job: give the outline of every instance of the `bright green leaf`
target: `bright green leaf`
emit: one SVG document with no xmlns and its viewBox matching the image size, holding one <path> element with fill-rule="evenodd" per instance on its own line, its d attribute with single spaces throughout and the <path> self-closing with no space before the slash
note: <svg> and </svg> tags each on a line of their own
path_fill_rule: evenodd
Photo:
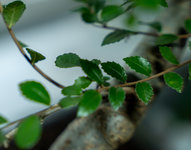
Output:
<svg viewBox="0 0 191 150">
<path fill-rule="evenodd" d="M 62 94 L 67 96 L 76 95 L 80 95 L 82 91 L 81 87 L 80 87 L 73 85 L 71 86 L 69 86 L 62 89 Z"/>
<path fill-rule="evenodd" d="M 100 64 L 102 65 L 102 68 L 107 74 L 112 76 L 113 77 L 114 77 L 124 83 L 125 81 L 126 83 L 127 77 L 126 73 L 124 69 L 120 64 L 113 62 L 108 62 Z"/>
<path fill-rule="evenodd" d="M 15 141 L 17 146 L 22 149 L 29 149 L 33 147 L 39 140 L 41 135 L 41 131 L 42 132 L 40 119 L 36 116 L 31 116 L 29 117 L 22 122 L 20 124 L 18 128 L 18 130 L 15 136 Z"/>
<path fill-rule="evenodd" d="M 129 67 L 139 73 L 143 74 L 147 76 L 151 76 L 150 75 L 152 71 L 151 65 L 145 58 L 138 56 L 131 56 L 133 57 L 128 57 L 123 59 L 126 63 L 127 65 L 128 63 Z"/>
<path fill-rule="evenodd" d="M 87 116 L 95 111 L 101 103 L 102 97 L 100 93 L 99 93 L 95 90 L 89 90 L 85 92 L 83 96 L 79 105 L 78 111 L 77 115 L 80 117 L 84 117 Z"/>
<path fill-rule="evenodd" d="M 172 52 L 172 51 L 169 47 L 165 46 L 159 48 L 160 50 L 160 52 L 163 58 L 170 62 L 174 64 L 179 64 L 179 63 L 177 59 Z"/>
<path fill-rule="evenodd" d="M 179 38 L 175 35 L 171 34 L 165 34 L 161 35 L 161 36 L 157 38 L 156 44 L 159 45 L 164 45 L 172 43 L 178 39 Z"/>
<path fill-rule="evenodd" d="M 37 61 L 41 61 L 47 58 L 44 57 L 46 56 L 44 56 L 41 54 L 31 49 L 27 48 L 26 49 L 27 51 L 30 55 L 32 64 L 39 62 Z"/>
<path fill-rule="evenodd" d="M 26 8 L 24 3 L 21 1 L 15 1 L 11 3 L 4 7 L 3 11 L 3 15 L 4 19 L 10 29 L 13 25 L 15 25 L 18 20 L 19 20 L 23 13 L 25 9 Z"/>
<path fill-rule="evenodd" d="M 144 102 L 146 104 L 148 104 L 150 101 L 153 95 L 154 95 L 153 90 L 150 84 L 146 82 L 142 82 L 144 83 L 140 83 L 136 84 L 136 90 L 135 88 L 136 92 L 136 93 L 140 100 Z"/>
<path fill-rule="evenodd" d="M 83 70 L 88 76 L 91 80 L 95 81 L 99 84 L 102 84 L 104 82 L 103 77 L 103 75 L 100 69 L 97 64 L 96 64 L 91 61 L 81 59 L 80 62 L 81 66 Z"/>
<path fill-rule="evenodd" d="M 191 80 L 191 64 L 189 64 L 189 80 Z"/>
<path fill-rule="evenodd" d="M 85 77 L 78 77 L 80 78 L 76 79 L 74 85 L 80 88 L 84 89 L 88 87 L 91 83 L 92 82 L 89 78 Z"/>
<path fill-rule="evenodd" d="M 188 32 L 191 32 L 191 19 L 188 19 L 184 22 L 185 28 Z"/>
<path fill-rule="evenodd" d="M 115 5 L 110 5 L 105 7 L 104 7 L 101 13 L 101 17 L 103 22 L 107 22 L 121 15 L 121 13 L 122 15 L 124 11 L 123 11 L 122 7 Z"/>
<path fill-rule="evenodd" d="M 25 82 L 24 82 L 20 84 L 19 85 L 21 91 L 24 96 L 29 99 L 33 101 L 41 103 L 46 105 L 50 105 L 50 97 L 47 91 L 41 83 L 34 81 L 27 81 Z"/>
<path fill-rule="evenodd" d="M 80 66 L 80 57 L 77 55 L 73 53 L 68 53 L 61 55 L 57 57 L 55 63 L 57 67 L 64 68 L 68 68 L 73 67 Z"/>
<path fill-rule="evenodd" d="M 123 89 L 119 87 L 120 88 L 111 87 L 109 91 L 109 100 L 111 104 L 114 109 L 114 110 L 118 110 L 119 108 L 123 103 L 125 99 L 125 93 Z"/>
<path fill-rule="evenodd" d="M 113 43 L 118 42 L 127 37 L 131 34 L 131 32 L 126 30 L 116 30 L 112 32 L 107 35 L 104 39 L 102 43 L 102 46 Z"/>
<path fill-rule="evenodd" d="M 78 105 L 81 99 L 81 97 L 66 97 L 62 99 L 61 99 L 59 103 L 59 105 L 63 108 L 67 108 Z"/>
<path fill-rule="evenodd" d="M 8 122 L 7 119 L 6 119 L 2 116 L 0 116 L 0 125 Z"/>
<path fill-rule="evenodd" d="M 183 82 L 184 82 L 182 77 L 178 74 L 173 72 L 170 72 L 164 75 L 164 77 L 165 83 L 170 87 L 180 93 L 182 92 L 183 86 Z"/>
</svg>

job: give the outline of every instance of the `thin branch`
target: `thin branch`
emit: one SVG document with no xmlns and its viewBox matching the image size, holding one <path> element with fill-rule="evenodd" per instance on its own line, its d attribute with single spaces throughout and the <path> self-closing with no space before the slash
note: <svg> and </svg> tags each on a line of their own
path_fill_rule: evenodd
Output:
<svg viewBox="0 0 191 150">
<path fill-rule="evenodd" d="M 19 50 L 25 58 L 30 65 L 41 75 L 50 82 L 56 86 L 63 89 L 64 87 L 64 86 L 54 80 L 46 74 L 34 64 L 32 63 L 29 57 L 28 57 L 23 49 L 23 48 L 18 41 L 12 29 L 8 27 L 7 23 L 5 21 L 3 15 L 2 17 L 5 23 L 7 29 L 10 35 L 17 46 Z M 0 11 L 2 11 L 2 8 L 1 10 L 2 6 L 0 2 Z"/>
<path fill-rule="evenodd" d="M 138 83 L 146 82 L 147 81 L 151 80 L 155 78 L 157 78 L 167 73 L 175 70 L 182 67 L 183 66 L 187 64 L 191 63 L 191 59 L 188 60 L 178 65 L 174 66 L 171 67 L 165 70 L 164 71 L 149 77 L 141 80 L 136 81 L 123 84 L 117 85 L 114 87 L 126 87 L 136 85 Z M 99 92 L 106 91 L 104 90 L 109 90 L 110 87 L 105 87 L 98 89 Z"/>
</svg>

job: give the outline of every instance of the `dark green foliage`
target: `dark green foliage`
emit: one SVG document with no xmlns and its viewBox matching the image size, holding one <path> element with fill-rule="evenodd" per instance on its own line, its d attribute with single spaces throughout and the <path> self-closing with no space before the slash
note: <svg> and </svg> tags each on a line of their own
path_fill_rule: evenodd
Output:
<svg viewBox="0 0 191 150">
<path fill-rule="evenodd" d="M 158 22 L 151 22 L 153 23 L 149 23 L 148 25 L 153 28 L 157 30 L 159 32 L 161 32 L 162 28 L 162 25 Z"/>
<path fill-rule="evenodd" d="M 172 52 L 172 51 L 169 47 L 165 46 L 159 48 L 160 50 L 160 52 L 163 57 L 164 58 L 168 61 L 172 63 L 173 64 L 177 64 L 175 65 L 179 64 L 178 60 L 177 59 Z"/>
<path fill-rule="evenodd" d="M 123 89 L 119 87 L 118 88 L 112 87 L 111 87 L 109 91 L 109 100 L 114 110 L 118 110 L 119 108 L 123 103 L 125 99 L 125 93 Z"/>
<path fill-rule="evenodd" d="M 125 38 L 129 36 L 132 32 L 125 30 L 116 30 L 112 32 L 107 35 L 104 39 L 102 43 L 102 46 L 113 43 L 118 42 Z"/>
<path fill-rule="evenodd" d="M 191 32 L 191 19 L 187 19 L 184 24 L 185 24 L 185 29 L 189 32 Z"/>
<path fill-rule="evenodd" d="M 15 141 L 17 146 L 22 149 L 29 149 L 33 147 L 39 140 L 41 135 L 42 130 L 41 127 L 41 123 L 39 117 L 35 116 L 31 116 L 29 117 L 22 122 L 20 124 L 18 128 L 18 130 L 15 136 Z"/>
<path fill-rule="evenodd" d="M 183 82 L 184 82 L 182 77 L 178 74 L 173 72 L 170 72 L 164 75 L 164 77 L 165 83 L 170 87 L 180 93 L 182 92 L 183 86 Z"/>
<path fill-rule="evenodd" d="M 101 103 L 102 97 L 100 93 L 99 93 L 95 90 L 89 90 L 85 92 L 80 102 L 78 110 L 78 117 L 83 117 L 87 116 L 95 111 Z"/>
<path fill-rule="evenodd" d="M 139 73 L 143 74 L 147 76 L 151 76 L 150 75 L 152 71 L 151 65 L 145 58 L 138 56 L 130 56 L 132 57 L 128 57 L 123 59 L 129 67 Z"/>
<path fill-rule="evenodd" d="M 30 55 L 31 59 L 31 63 L 34 64 L 38 62 L 38 61 L 42 61 L 42 60 L 46 59 L 45 56 L 44 56 L 41 54 L 31 49 L 27 48 L 26 49 L 27 51 Z"/>
<path fill-rule="evenodd" d="M 8 122 L 7 119 L 2 116 L 0 116 L 0 125 Z"/>
<path fill-rule="evenodd" d="M 178 39 L 179 38 L 175 35 L 171 34 L 165 34 L 161 35 L 161 36 L 157 38 L 156 44 L 159 45 L 164 45 L 172 43 Z"/>
<path fill-rule="evenodd" d="M 28 81 L 24 82 L 20 84 L 19 85 L 20 89 L 22 93 L 27 99 L 40 103 L 47 105 L 50 105 L 50 97 L 47 91 L 41 83 L 33 81 Z"/>
<path fill-rule="evenodd" d="M 101 61 L 97 59 L 94 59 L 90 61 L 92 61 L 92 62 L 98 65 L 101 64 Z"/>
<path fill-rule="evenodd" d="M 125 12 L 123 11 L 122 7 L 115 5 L 110 5 L 105 7 L 104 7 L 101 13 L 101 19 L 103 22 L 107 22 L 114 19 L 115 18 L 119 16 Z"/>
<path fill-rule="evenodd" d="M 55 63 L 57 67 L 64 68 L 68 68 L 73 67 L 80 66 L 80 57 L 77 55 L 73 53 L 68 53 L 61 55 L 57 57 Z"/>
<path fill-rule="evenodd" d="M 26 8 L 24 3 L 21 1 L 15 1 L 11 3 L 4 7 L 3 11 L 3 15 L 4 19 L 8 26 L 10 28 L 15 25 L 18 20 L 19 20 L 23 13 L 25 9 Z"/>
<path fill-rule="evenodd" d="M 89 9 L 84 9 L 84 10 L 81 15 L 84 22 L 89 23 L 93 23 L 97 21 L 97 17 L 96 14 L 92 13 Z"/>
<path fill-rule="evenodd" d="M 127 77 L 126 73 L 124 69 L 120 64 L 113 62 L 105 62 L 107 63 L 103 63 L 101 64 L 102 68 L 107 74 L 112 76 L 113 77 L 114 77 L 124 83 L 125 81 L 126 83 Z"/>
<path fill-rule="evenodd" d="M 148 104 L 150 101 L 153 95 L 154 95 L 153 90 L 150 84 L 146 82 L 142 82 L 144 83 L 140 83 L 136 84 L 136 90 L 135 88 L 136 92 L 136 93 L 140 100 L 144 102 L 146 104 Z"/>
<path fill-rule="evenodd" d="M 95 81 L 99 84 L 102 84 L 104 82 L 103 77 L 103 75 L 100 69 L 97 64 L 96 64 L 91 61 L 81 59 L 80 62 L 81 66 L 83 70 L 88 76 L 91 80 Z"/>
<path fill-rule="evenodd" d="M 137 5 L 142 6 L 148 8 L 154 8 L 158 6 L 159 5 L 163 6 L 164 7 L 168 7 L 168 5 L 166 1 L 167 0 L 134 0 Z"/>
<path fill-rule="evenodd" d="M 81 99 L 81 97 L 69 97 L 71 96 L 63 98 L 62 98 L 59 103 L 59 105 L 63 108 L 68 108 L 78 105 Z"/>
</svg>

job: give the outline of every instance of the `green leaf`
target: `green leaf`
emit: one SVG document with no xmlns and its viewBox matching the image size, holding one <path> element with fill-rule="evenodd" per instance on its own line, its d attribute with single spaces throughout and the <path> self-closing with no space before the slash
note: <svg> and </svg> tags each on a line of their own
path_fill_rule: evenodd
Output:
<svg viewBox="0 0 191 150">
<path fill-rule="evenodd" d="M 98 65 L 101 64 L 101 61 L 97 59 L 94 59 L 90 61 L 92 61 L 92 62 Z"/>
<path fill-rule="evenodd" d="M 173 72 L 170 72 L 164 75 L 164 77 L 165 83 L 170 87 L 180 93 L 182 92 L 183 86 L 183 82 L 184 82 L 182 77 L 178 74 Z"/>
<path fill-rule="evenodd" d="M 91 13 L 89 9 L 87 9 L 87 10 L 83 12 L 81 16 L 84 22 L 89 23 L 93 23 L 97 21 L 97 16 L 95 14 Z"/>
<path fill-rule="evenodd" d="M 78 111 L 77 115 L 79 116 L 77 117 L 83 117 L 87 116 L 95 111 L 101 103 L 102 97 L 100 93 L 99 93 L 95 90 L 89 90 L 85 92 L 83 96 L 79 105 Z"/>
<path fill-rule="evenodd" d="M 80 78 L 76 79 L 74 85 L 80 88 L 84 89 L 88 87 L 92 82 L 89 78 L 85 77 L 78 77 Z"/>
<path fill-rule="evenodd" d="M 14 25 L 15 25 L 18 20 L 19 20 L 23 13 L 25 9 L 26 8 L 24 3 L 21 1 L 15 1 L 11 3 L 4 7 L 3 12 L 3 16 L 5 21 L 9 28 L 10 28 Z"/>
<path fill-rule="evenodd" d="M 19 85 L 21 91 L 24 96 L 30 100 L 41 103 L 46 105 L 50 105 L 50 97 L 47 91 L 41 83 L 34 81 L 28 81 L 24 82 L 20 84 Z"/>
<path fill-rule="evenodd" d="M 5 137 L 1 131 L 0 132 L 0 148 L 2 146 L 5 139 Z"/>
<path fill-rule="evenodd" d="M 175 35 L 171 34 L 165 34 L 161 35 L 161 36 L 157 38 L 156 44 L 159 45 L 164 45 L 172 43 L 178 39 L 179 38 Z"/>
<path fill-rule="evenodd" d="M 42 132 L 40 119 L 36 116 L 31 116 L 29 117 L 22 122 L 20 124 L 18 128 L 18 130 L 15 136 L 15 141 L 17 146 L 22 149 L 29 149 L 33 147 L 39 140 L 41 135 L 41 131 Z"/>
<path fill-rule="evenodd" d="M 24 43 L 18 40 L 19 44 L 24 48 L 28 47 L 29 46 Z"/>
<path fill-rule="evenodd" d="M 80 95 L 82 91 L 81 87 L 80 87 L 73 85 L 71 86 L 69 86 L 62 89 L 62 94 L 67 96 L 76 95 Z"/>
<path fill-rule="evenodd" d="M 149 23 L 148 25 L 153 28 L 157 30 L 159 32 L 161 32 L 162 28 L 162 27 L 161 23 L 157 22 L 151 22 L 153 23 Z"/>
<path fill-rule="evenodd" d="M 188 45 L 190 50 L 191 50 L 191 41 L 188 41 Z"/>
<path fill-rule="evenodd" d="M 6 119 L 2 116 L 0 116 L 0 125 L 8 122 L 7 119 Z"/>
<path fill-rule="evenodd" d="M 161 47 L 159 49 L 162 56 L 162 57 L 173 64 L 177 64 L 175 65 L 179 64 L 178 60 L 177 59 L 174 55 L 169 47 L 165 46 Z"/>
<path fill-rule="evenodd" d="M 64 68 L 68 68 L 73 67 L 80 66 L 80 57 L 77 55 L 73 53 L 68 53 L 61 55 L 57 57 L 55 63 L 57 67 Z"/>
<path fill-rule="evenodd" d="M 114 110 L 118 110 L 119 108 L 123 103 L 125 99 L 125 95 L 126 97 L 124 90 L 123 89 L 119 87 L 120 88 L 111 87 L 109 91 L 109 100 L 111 104 L 114 109 Z"/>
<path fill-rule="evenodd" d="M 41 61 L 47 58 L 44 57 L 46 56 L 44 56 L 41 54 L 31 49 L 27 48 L 26 49 L 27 51 L 30 55 L 32 64 L 39 62 L 37 61 Z"/>
<path fill-rule="evenodd" d="M 144 83 L 140 83 L 136 84 L 136 90 L 135 88 L 136 92 L 136 93 L 138 97 L 138 98 L 146 104 L 148 104 L 150 101 L 153 95 L 154 95 L 153 90 L 150 84 L 146 82 L 142 82 Z"/>
<path fill-rule="evenodd" d="M 160 5 L 164 6 L 164 4 L 166 8 L 166 4 L 164 2 L 166 1 L 162 0 L 134 0 L 137 5 L 148 8 L 155 8 L 159 5 Z"/>
<path fill-rule="evenodd" d="M 101 13 L 101 18 L 103 22 L 107 22 L 121 15 L 121 13 L 122 15 L 124 11 L 123 11 L 122 7 L 115 5 L 110 5 L 105 7 L 104 7 Z"/>
<path fill-rule="evenodd" d="M 83 70 L 88 76 L 91 80 L 95 81 L 99 84 L 102 84 L 104 82 L 103 77 L 103 75 L 100 69 L 97 64 L 96 64 L 91 61 L 81 59 L 80 62 L 81 66 Z"/>
<path fill-rule="evenodd" d="M 113 77 L 114 77 L 124 83 L 125 81 L 126 83 L 127 77 L 126 73 L 124 69 L 120 64 L 113 62 L 108 62 L 100 64 L 102 65 L 102 68 L 107 74 L 112 76 Z"/>
<path fill-rule="evenodd" d="M 62 99 L 61 99 L 59 103 L 59 105 L 63 108 L 67 108 L 72 107 L 78 105 L 81 99 L 81 97 L 66 97 Z"/>
<path fill-rule="evenodd" d="M 189 78 L 187 79 L 191 80 L 191 64 L 189 64 Z"/>
<path fill-rule="evenodd" d="M 108 34 L 104 39 L 102 43 L 102 46 L 113 43 L 118 42 L 125 38 L 131 34 L 131 32 L 126 30 L 115 30 L 115 31 Z"/>
<path fill-rule="evenodd" d="M 184 22 L 185 28 L 188 32 L 191 32 L 191 19 L 188 19 Z"/>
<path fill-rule="evenodd" d="M 166 0 L 159 0 L 160 3 L 159 4 L 164 7 L 168 7 L 168 2 L 167 4 Z"/>
<path fill-rule="evenodd" d="M 138 56 L 131 56 L 133 57 L 128 57 L 123 59 L 129 67 L 139 73 L 143 74 L 147 76 L 151 76 L 150 75 L 152 71 L 151 65 L 145 58 Z"/>
</svg>

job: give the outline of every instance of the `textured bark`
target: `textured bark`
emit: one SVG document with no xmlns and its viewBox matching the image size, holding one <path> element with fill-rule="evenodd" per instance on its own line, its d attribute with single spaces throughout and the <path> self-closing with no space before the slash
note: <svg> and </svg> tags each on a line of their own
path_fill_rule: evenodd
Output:
<svg viewBox="0 0 191 150">
<path fill-rule="evenodd" d="M 118 111 L 114 111 L 106 101 L 96 112 L 89 116 L 84 118 L 76 118 L 61 134 L 53 144 L 49 150 L 114 150 L 120 145 L 128 141 L 132 136 L 135 130 L 137 125 L 141 120 L 148 106 L 144 105 L 140 100 L 137 99 L 132 86 L 126 96 L 126 100 L 122 108 Z M 183 25 L 184 20 L 189 17 L 191 11 L 189 6 L 190 2 L 189 1 L 185 2 L 185 1 L 174 0 L 169 2 L 170 7 L 164 12 L 160 15 L 158 20 L 163 23 L 164 29 L 164 33 L 176 33 L 180 32 Z M 160 72 L 170 66 L 167 62 L 161 59 L 158 48 L 152 45 L 154 38 L 146 37 L 139 45 L 135 50 L 134 55 L 140 55 L 148 58 L 152 65 L 153 71 L 154 74 Z M 162 79 L 158 78 L 153 80 L 150 82 L 154 88 L 155 96 L 160 92 L 160 90 L 164 84 Z M 177 44 L 173 49 L 175 51 L 176 55 L 180 57 L 185 45 L 186 40 L 180 40 Z M 134 74 L 128 73 L 130 78 L 131 76 L 133 81 L 142 77 Z"/>
</svg>

